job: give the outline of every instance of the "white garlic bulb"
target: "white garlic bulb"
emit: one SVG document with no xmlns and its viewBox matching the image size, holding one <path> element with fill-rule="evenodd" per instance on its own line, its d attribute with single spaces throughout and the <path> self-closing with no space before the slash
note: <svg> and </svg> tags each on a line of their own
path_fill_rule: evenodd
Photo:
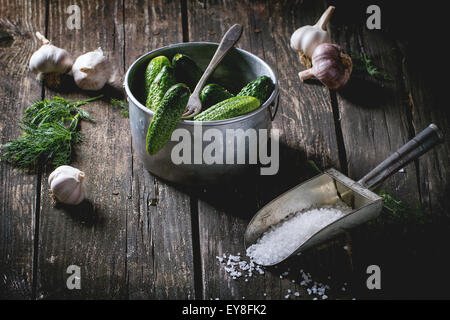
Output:
<svg viewBox="0 0 450 320">
<path fill-rule="evenodd" d="M 97 50 L 84 54 L 78 57 L 72 67 L 72 71 L 75 82 L 80 89 L 87 90 L 93 90 L 91 91 L 100 90 L 107 83 L 111 76 L 112 70 L 110 63 L 104 55 L 102 49 L 98 48 Z"/>
<path fill-rule="evenodd" d="M 37 38 L 42 41 L 43 45 L 31 56 L 29 63 L 29 67 L 32 72 L 36 74 L 39 80 L 43 80 L 43 75 L 50 73 L 63 74 L 67 72 L 71 69 L 73 62 L 71 55 L 65 50 L 52 45 L 48 39 L 38 32 L 36 32 Z"/>
<path fill-rule="evenodd" d="M 292 35 L 290 41 L 291 48 L 295 50 L 299 53 L 302 64 L 309 68 L 311 67 L 311 58 L 314 51 L 317 46 L 323 43 L 329 43 L 330 39 L 329 35 L 326 29 L 326 25 L 327 25 L 335 8 L 334 6 L 330 6 L 322 15 L 315 25 L 307 25 L 300 28 L 295 31 Z"/>
<path fill-rule="evenodd" d="M 85 197 L 85 189 L 83 181 L 85 177 L 85 173 L 76 168 L 67 165 L 63 165 L 55 169 L 49 176 L 48 181 L 52 195 L 60 202 L 62 203 L 75 205 L 81 203 Z"/>
</svg>

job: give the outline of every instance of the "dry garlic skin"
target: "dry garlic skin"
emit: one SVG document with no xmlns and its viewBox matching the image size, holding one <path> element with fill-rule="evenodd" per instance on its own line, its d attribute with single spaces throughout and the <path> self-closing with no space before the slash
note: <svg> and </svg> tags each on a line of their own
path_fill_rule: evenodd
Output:
<svg viewBox="0 0 450 320">
<path fill-rule="evenodd" d="M 297 51 L 301 51 L 309 57 L 311 57 L 315 49 L 318 45 L 322 43 L 329 42 L 330 38 L 327 31 L 319 29 L 315 26 L 305 26 L 298 29 L 292 34 L 290 43 L 292 48 Z"/>
<path fill-rule="evenodd" d="M 36 32 L 36 37 L 42 42 L 42 46 L 31 56 L 29 63 L 29 68 L 33 73 L 37 74 L 39 79 L 42 80 L 44 74 L 53 73 L 58 74 L 63 74 L 69 71 L 73 64 L 73 60 L 69 52 L 63 49 L 57 47 L 51 44 L 49 40 L 44 37 L 40 32 Z"/>
<path fill-rule="evenodd" d="M 80 203 L 84 200 L 85 196 L 84 182 L 85 173 L 76 168 L 69 166 L 60 166 L 53 171 L 50 175 L 48 181 L 52 195 L 60 202 L 62 203 L 75 205 Z"/>
<path fill-rule="evenodd" d="M 89 90 L 94 91 L 102 89 L 111 77 L 112 70 L 111 65 L 107 58 L 103 54 L 102 48 L 98 48 L 97 50 L 84 54 L 78 57 L 72 67 L 72 71 L 74 80 L 78 87 L 84 90 Z"/>
<path fill-rule="evenodd" d="M 65 73 L 71 69 L 73 61 L 69 54 L 66 50 L 56 47 L 52 45 L 48 44 L 49 45 L 43 45 L 40 49 L 33 53 L 30 59 L 29 66 L 31 71 L 36 74 L 41 73 L 57 73 L 61 74 Z"/>
</svg>

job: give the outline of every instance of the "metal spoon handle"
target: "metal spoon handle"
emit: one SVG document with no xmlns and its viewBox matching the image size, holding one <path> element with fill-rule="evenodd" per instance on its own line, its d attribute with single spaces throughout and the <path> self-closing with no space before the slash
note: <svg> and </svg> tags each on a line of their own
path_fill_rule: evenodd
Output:
<svg viewBox="0 0 450 320">
<path fill-rule="evenodd" d="M 442 134 L 435 124 L 430 124 L 429 126 L 400 148 L 394 153 L 358 181 L 359 184 L 369 189 L 377 185 L 406 165 L 412 161 L 418 158 L 443 140 Z"/>
<path fill-rule="evenodd" d="M 226 54 L 234 45 L 239 39 L 242 33 L 242 27 L 238 24 L 234 24 L 225 34 L 222 39 L 214 55 L 205 71 L 196 86 L 194 90 L 193 95 L 198 95 L 209 77 L 212 74 L 216 67 L 221 61 Z"/>
</svg>

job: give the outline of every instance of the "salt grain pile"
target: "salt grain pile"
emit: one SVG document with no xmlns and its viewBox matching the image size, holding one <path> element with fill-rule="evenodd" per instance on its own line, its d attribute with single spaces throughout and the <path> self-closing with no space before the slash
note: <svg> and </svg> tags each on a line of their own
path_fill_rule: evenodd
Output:
<svg viewBox="0 0 450 320">
<path fill-rule="evenodd" d="M 247 248 L 246 253 L 247 257 L 244 261 L 239 253 L 236 255 L 229 254 L 216 257 L 219 262 L 224 265 L 225 271 L 234 279 L 244 277 L 246 282 L 255 274 L 264 274 L 263 265 L 270 265 L 279 262 L 290 255 L 299 246 L 303 243 L 311 236 L 322 228 L 353 210 L 343 202 L 336 203 L 336 205 L 312 209 L 295 213 L 285 220 L 264 233 L 257 243 Z M 298 284 L 306 288 L 307 295 L 315 296 L 313 300 L 322 299 L 326 299 L 329 297 L 325 294 L 330 288 L 328 285 L 314 281 L 309 273 L 300 270 L 300 275 L 301 279 Z M 284 298 L 288 299 L 292 296 L 299 297 L 300 293 L 288 289 Z M 289 270 L 280 274 L 280 280 L 289 274 Z M 342 290 L 345 291 L 345 284 Z M 295 283 L 294 279 L 291 283 Z"/>
<path fill-rule="evenodd" d="M 256 263 L 262 265 L 271 265 L 279 262 L 285 259 L 314 234 L 321 229 L 336 220 L 342 217 L 347 213 L 351 211 L 351 208 L 342 203 L 340 203 L 332 207 L 325 207 L 299 212 L 265 232 L 261 238 L 254 244 L 248 248 L 246 254 Z"/>
</svg>

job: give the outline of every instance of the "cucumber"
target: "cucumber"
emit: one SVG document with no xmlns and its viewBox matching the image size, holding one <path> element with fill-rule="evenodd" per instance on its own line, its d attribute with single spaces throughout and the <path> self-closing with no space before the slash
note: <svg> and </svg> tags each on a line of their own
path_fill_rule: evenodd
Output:
<svg viewBox="0 0 450 320">
<path fill-rule="evenodd" d="M 151 85 L 154 80 L 163 67 L 164 66 L 169 66 L 172 64 L 171 63 L 167 57 L 163 56 L 158 56 L 154 58 L 153 58 L 148 65 L 145 72 L 145 97 L 147 98 L 150 88 Z"/>
<path fill-rule="evenodd" d="M 222 101 L 230 98 L 234 96 L 224 88 L 218 84 L 212 83 L 207 85 L 201 90 L 200 97 L 202 104 L 202 110 L 205 110 L 214 105 Z"/>
<path fill-rule="evenodd" d="M 175 69 L 175 74 L 177 81 L 183 83 L 187 84 L 192 91 L 194 90 L 196 85 L 200 79 L 203 73 L 201 69 L 197 65 L 190 57 L 184 54 L 176 53 L 172 60 L 172 64 Z"/>
<path fill-rule="evenodd" d="M 147 152 L 151 155 L 153 155 L 160 151 L 166 143 L 170 140 L 172 132 L 174 131 L 186 107 L 190 94 L 189 88 L 185 84 L 178 83 L 168 89 L 159 106 L 156 110 L 153 116 L 149 126 L 146 138 L 146 146 Z"/>
<path fill-rule="evenodd" d="M 211 121 L 228 119 L 242 115 L 252 111 L 256 109 L 260 106 L 260 100 L 254 97 L 246 96 L 240 96 L 238 97 L 233 97 L 218 103 L 194 117 L 194 120 L 199 121 Z"/>
<path fill-rule="evenodd" d="M 161 70 L 156 77 L 152 83 L 150 87 L 146 102 L 146 107 L 154 111 L 156 110 L 160 102 L 164 96 L 167 90 L 176 83 L 175 75 L 174 70 L 171 66 L 163 66 Z"/>
<path fill-rule="evenodd" d="M 258 99 L 263 103 L 268 99 L 274 89 L 274 85 L 271 78 L 267 76 L 262 76 L 249 83 L 243 88 L 241 90 L 236 96 L 250 96 L 254 97 Z"/>
</svg>

